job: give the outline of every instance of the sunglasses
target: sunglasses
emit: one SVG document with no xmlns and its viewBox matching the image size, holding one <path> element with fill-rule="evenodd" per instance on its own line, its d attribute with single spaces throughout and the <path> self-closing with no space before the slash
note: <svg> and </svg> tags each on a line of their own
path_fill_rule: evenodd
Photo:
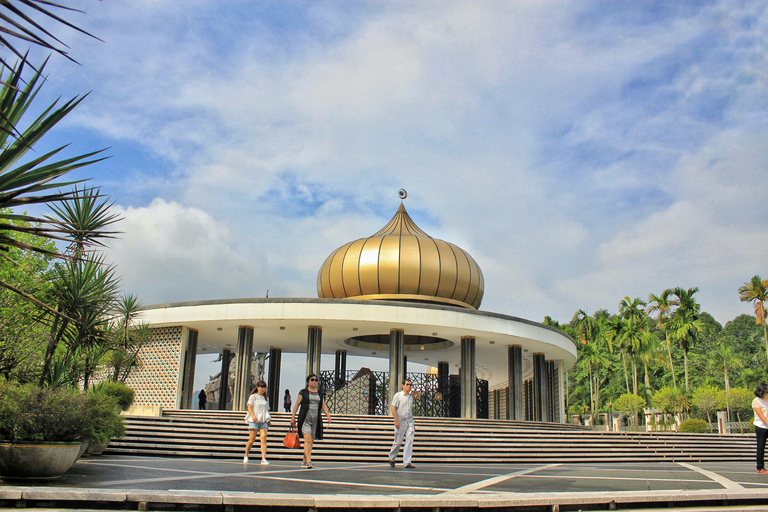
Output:
<svg viewBox="0 0 768 512">
<path fill-rule="evenodd" d="M 319 381 L 315 378 L 311 378 L 310 380 L 309 378 L 309 382 L 315 382 Z"/>
</svg>

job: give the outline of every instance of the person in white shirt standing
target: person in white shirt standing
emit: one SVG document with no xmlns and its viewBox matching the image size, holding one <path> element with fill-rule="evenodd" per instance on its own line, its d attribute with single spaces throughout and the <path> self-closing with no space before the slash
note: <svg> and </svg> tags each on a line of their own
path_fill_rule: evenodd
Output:
<svg viewBox="0 0 768 512">
<path fill-rule="evenodd" d="M 764 457 L 766 441 L 768 438 L 768 385 L 765 383 L 759 383 L 754 392 L 756 397 L 752 403 L 752 407 L 755 413 L 755 417 L 753 421 L 755 428 L 757 445 L 756 452 L 756 465 L 758 473 L 768 473 L 764 465 Z"/>
<path fill-rule="evenodd" d="M 388 460 L 391 467 L 395 467 L 395 459 L 404 439 L 403 468 L 414 468 L 415 466 L 411 463 L 413 447 L 414 431 L 414 421 L 412 412 L 413 402 L 413 397 L 411 393 L 412 383 L 410 379 L 405 379 L 402 387 L 402 391 L 396 393 L 392 399 L 391 408 L 391 412 L 394 419 L 395 433 L 395 438 L 389 454 Z"/>
<path fill-rule="evenodd" d="M 267 434 L 271 418 L 268 401 L 266 394 L 267 386 L 265 381 L 260 380 L 256 383 L 256 387 L 252 390 L 247 403 L 247 413 L 244 420 L 248 423 L 249 435 L 249 439 L 245 447 L 244 463 L 249 463 L 249 453 L 258 433 L 260 437 L 260 447 L 262 459 L 260 464 L 267 465 L 270 463 L 266 460 L 267 444 Z"/>
</svg>

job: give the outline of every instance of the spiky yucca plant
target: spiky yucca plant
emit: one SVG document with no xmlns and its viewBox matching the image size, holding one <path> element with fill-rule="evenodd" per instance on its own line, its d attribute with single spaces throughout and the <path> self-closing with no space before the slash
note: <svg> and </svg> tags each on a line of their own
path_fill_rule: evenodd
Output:
<svg viewBox="0 0 768 512">
<path fill-rule="evenodd" d="M 18 208 L 33 205 L 56 205 L 77 196 L 77 190 L 62 191 L 62 187 L 70 187 L 81 181 L 66 181 L 61 179 L 73 170 L 101 161 L 105 157 L 97 157 L 103 150 L 59 160 L 54 159 L 66 146 L 60 147 L 44 154 L 24 159 L 40 140 L 81 102 L 86 96 L 75 97 L 58 107 L 58 100 L 46 108 L 43 113 L 21 129 L 24 116 L 35 99 L 42 86 L 41 74 L 45 63 L 26 80 L 21 80 L 24 67 L 23 61 L 8 72 L 0 86 L 0 147 L 0 208 Z M 41 218 L 13 212 L 0 212 L 0 258 L 13 246 L 22 250 L 42 252 L 57 257 L 64 257 L 60 253 L 44 250 L 19 240 L 14 234 L 19 232 L 55 240 L 66 240 L 63 235 L 68 232 L 60 221 L 50 218 Z M 0 285 L 24 296 L 46 309 L 50 308 L 30 295 L 0 280 Z M 11 220 L 31 223 L 30 225 L 9 223 Z"/>
</svg>

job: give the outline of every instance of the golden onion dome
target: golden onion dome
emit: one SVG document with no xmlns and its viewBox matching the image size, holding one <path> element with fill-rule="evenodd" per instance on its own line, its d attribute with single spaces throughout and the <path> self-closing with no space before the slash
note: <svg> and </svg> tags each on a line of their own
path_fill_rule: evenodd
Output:
<svg viewBox="0 0 768 512">
<path fill-rule="evenodd" d="M 477 309 L 481 302 L 484 290 L 483 274 L 475 260 L 465 251 L 454 244 L 433 238 L 420 229 L 408 215 L 401 201 L 398 211 L 386 226 L 371 236 L 350 242 L 335 250 L 325 261 L 318 275 L 318 297 L 324 298 L 382 299 L 440 303 Z M 405 197 L 405 192 L 401 190 L 401 197 Z"/>
</svg>

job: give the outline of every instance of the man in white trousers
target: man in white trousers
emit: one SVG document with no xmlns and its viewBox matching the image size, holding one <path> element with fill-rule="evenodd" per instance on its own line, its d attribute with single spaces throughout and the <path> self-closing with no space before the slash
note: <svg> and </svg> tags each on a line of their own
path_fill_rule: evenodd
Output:
<svg viewBox="0 0 768 512">
<path fill-rule="evenodd" d="M 415 467 L 411 462 L 413 448 L 414 428 L 414 421 L 412 412 L 413 402 L 413 397 L 411 393 L 412 382 L 406 378 L 402 386 L 402 391 L 396 393 L 392 399 L 391 408 L 391 412 L 394 419 L 395 433 L 395 438 L 389 454 L 388 460 L 391 467 L 395 467 L 395 459 L 405 438 L 405 444 L 403 456 L 403 468 L 413 468 Z"/>
</svg>

